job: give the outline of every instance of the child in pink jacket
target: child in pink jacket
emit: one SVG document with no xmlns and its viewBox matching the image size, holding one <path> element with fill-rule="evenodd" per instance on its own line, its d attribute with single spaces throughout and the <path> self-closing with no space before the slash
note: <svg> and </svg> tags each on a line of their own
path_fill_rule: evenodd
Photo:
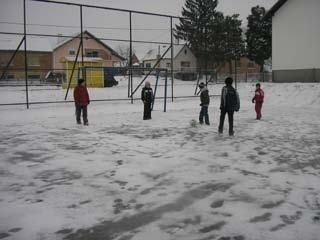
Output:
<svg viewBox="0 0 320 240">
<path fill-rule="evenodd" d="M 262 116 L 261 113 L 262 107 L 264 100 L 264 92 L 261 88 L 261 87 L 260 83 L 257 83 L 256 86 L 255 95 L 252 100 L 252 103 L 255 103 L 256 119 L 259 120 L 260 120 Z"/>
</svg>

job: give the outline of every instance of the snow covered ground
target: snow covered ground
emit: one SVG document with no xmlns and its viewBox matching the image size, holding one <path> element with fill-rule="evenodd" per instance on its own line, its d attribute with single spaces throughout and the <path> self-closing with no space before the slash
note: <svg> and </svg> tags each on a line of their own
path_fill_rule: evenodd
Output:
<svg viewBox="0 0 320 240">
<path fill-rule="evenodd" d="M 319 240 L 320 233 L 320 84 L 263 84 L 266 95 L 262 121 L 256 121 L 251 100 L 255 84 L 242 83 L 238 86 L 241 99 L 241 111 L 235 115 L 235 137 L 217 134 L 219 113 L 218 108 L 219 98 L 212 98 L 209 112 L 211 120 L 211 126 L 200 126 L 193 124 L 199 113 L 199 99 L 176 99 L 173 103 L 168 101 L 168 113 L 162 112 L 162 102 L 156 102 L 152 121 L 142 121 L 142 105 L 138 100 L 132 105 L 129 101 L 115 102 L 93 102 L 89 107 L 89 127 L 75 125 L 74 104 L 32 105 L 30 110 L 26 110 L 25 106 L 1 107 L 0 125 L 1 129 L 0 142 L 1 159 L 0 164 L 0 239 L 13 240 L 53 240 L 57 239 L 76 240 L 145 240 L 213 240 Z M 34 101 L 45 100 L 62 100 L 65 92 L 60 89 L 41 90 L 34 88 L 30 96 Z M 90 89 L 91 98 L 117 97 L 122 98 L 127 95 L 124 81 L 119 87 L 111 89 Z M 24 100 L 23 88 L 0 88 L 0 103 Z M 182 85 L 174 89 L 177 95 L 192 95 L 194 87 Z M 221 85 L 209 87 L 211 94 L 220 93 Z"/>
</svg>

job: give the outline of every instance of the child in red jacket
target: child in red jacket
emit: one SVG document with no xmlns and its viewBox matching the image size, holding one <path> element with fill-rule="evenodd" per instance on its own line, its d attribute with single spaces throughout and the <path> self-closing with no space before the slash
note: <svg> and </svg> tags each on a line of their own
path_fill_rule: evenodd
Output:
<svg viewBox="0 0 320 240">
<path fill-rule="evenodd" d="M 259 120 L 261 119 L 262 115 L 261 116 L 261 111 L 264 100 L 264 92 L 261 88 L 261 87 L 260 83 L 257 83 L 256 86 L 255 95 L 252 100 L 252 103 L 255 103 L 256 119 Z"/>
<path fill-rule="evenodd" d="M 87 89 L 85 85 L 85 81 L 83 79 L 79 79 L 78 81 L 78 85 L 74 88 L 74 98 L 76 110 L 76 120 L 78 124 L 81 124 L 81 111 L 82 113 L 84 125 L 88 125 L 87 110 L 87 106 L 90 102 L 89 95 Z"/>
</svg>

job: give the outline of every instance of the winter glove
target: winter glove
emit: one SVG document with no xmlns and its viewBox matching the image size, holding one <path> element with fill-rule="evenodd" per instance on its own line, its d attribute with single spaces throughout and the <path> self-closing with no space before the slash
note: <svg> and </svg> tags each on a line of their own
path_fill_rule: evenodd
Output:
<svg viewBox="0 0 320 240">
<path fill-rule="evenodd" d="M 255 99 L 253 97 L 252 102 L 253 103 L 255 103 Z"/>
<path fill-rule="evenodd" d="M 201 103 L 200 105 L 202 108 L 203 104 L 203 103 Z"/>
</svg>

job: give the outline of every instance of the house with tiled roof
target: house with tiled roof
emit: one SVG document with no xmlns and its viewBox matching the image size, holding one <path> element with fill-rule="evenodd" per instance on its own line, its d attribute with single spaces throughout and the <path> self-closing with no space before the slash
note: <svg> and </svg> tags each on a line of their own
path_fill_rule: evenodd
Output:
<svg viewBox="0 0 320 240">
<path fill-rule="evenodd" d="M 109 46 L 101 40 L 88 31 L 83 31 L 83 58 L 82 55 L 82 49 L 79 51 L 78 62 L 76 65 L 75 72 L 72 79 L 71 86 L 77 85 L 78 74 L 78 70 L 82 65 L 82 58 L 85 66 L 88 67 L 86 74 L 86 78 L 87 86 L 96 87 L 104 87 L 104 72 L 103 67 L 109 67 L 120 66 L 122 61 L 126 60 Z M 63 82 L 63 86 L 67 85 L 68 81 L 72 74 L 72 70 L 76 57 L 81 38 L 80 39 L 81 34 L 79 33 L 74 36 L 73 38 L 69 38 L 59 42 L 55 47 L 53 51 L 53 67 L 56 72 L 63 72 L 66 76 Z"/>
<path fill-rule="evenodd" d="M 10 60 L 20 43 L 22 39 L 17 37 L 9 36 L 4 35 L 0 40 L 0 76 L 3 75 L 2 82 L 25 81 L 25 65 L 24 48 L 24 44 L 21 45 L 11 63 L 7 71 L 5 71 L 8 64 Z M 47 38 L 31 37 L 27 37 L 27 47 L 28 77 L 29 81 L 43 81 L 47 73 L 52 67 L 52 47 L 50 43 Z"/>
</svg>

